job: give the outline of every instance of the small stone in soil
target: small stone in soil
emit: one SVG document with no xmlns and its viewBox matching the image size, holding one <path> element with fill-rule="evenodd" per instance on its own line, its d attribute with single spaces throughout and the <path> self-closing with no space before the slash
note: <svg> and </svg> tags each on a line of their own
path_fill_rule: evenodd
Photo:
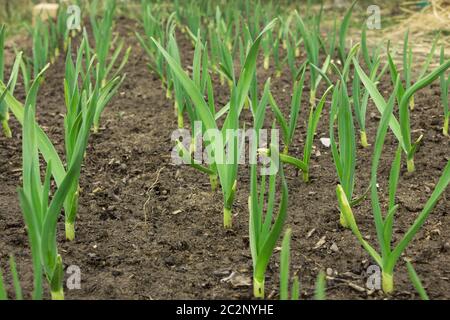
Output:
<svg viewBox="0 0 450 320">
<path fill-rule="evenodd" d="M 174 266 L 177 264 L 176 260 L 173 256 L 169 256 L 164 259 L 164 264 L 169 267 Z"/>
<path fill-rule="evenodd" d="M 339 249 L 336 243 L 333 243 L 330 248 L 331 251 L 335 252 L 339 252 Z"/>
<path fill-rule="evenodd" d="M 113 269 L 112 274 L 114 277 L 120 276 L 124 273 L 122 271 L 118 270 L 114 270 Z"/>
<path fill-rule="evenodd" d="M 323 143 L 321 144 L 327 148 L 330 147 L 331 143 L 331 142 L 330 138 L 320 138 L 320 142 Z"/>
<path fill-rule="evenodd" d="M 326 241 L 326 236 L 323 236 L 315 245 L 313 249 L 318 249 L 324 245 Z"/>
</svg>

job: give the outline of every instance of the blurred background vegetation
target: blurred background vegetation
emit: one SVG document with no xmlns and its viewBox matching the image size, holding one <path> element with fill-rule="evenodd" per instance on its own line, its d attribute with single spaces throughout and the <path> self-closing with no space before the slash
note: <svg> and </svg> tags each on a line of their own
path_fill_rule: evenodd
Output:
<svg viewBox="0 0 450 320">
<path fill-rule="evenodd" d="M 366 8 L 370 5 L 376 4 L 381 8 L 383 29 L 393 25 L 405 19 L 413 14 L 430 5 L 432 1 L 424 0 L 411 0 L 407 1 L 395 0 L 358 0 L 354 16 L 353 27 L 359 29 L 358 27 L 366 17 Z M 92 0 L 0 0 L 0 24 L 7 24 L 9 27 L 9 34 L 21 32 L 25 23 L 30 23 L 32 19 L 32 7 L 37 4 L 42 3 L 53 3 L 64 2 L 68 4 L 76 4 L 83 8 L 85 3 Z M 298 8 L 303 6 L 308 3 L 315 4 L 318 9 L 321 2 L 324 2 L 324 22 L 327 21 L 326 17 L 330 17 L 329 21 L 333 21 L 335 15 L 345 11 L 347 7 L 351 4 L 353 0 L 250 0 L 255 1 L 267 2 L 271 1 L 283 6 L 294 6 Z M 134 17 L 141 11 L 132 9 L 137 8 L 142 0 L 118 0 L 118 9 L 124 14 L 128 16 Z M 244 0 L 196 0 L 200 3 L 210 1 L 214 1 L 225 6 L 228 1 L 246 1 Z M 173 4 L 174 0 L 154 0 L 154 2 L 163 3 L 168 6 Z M 450 6 L 449 0 L 435 0 L 432 2 L 444 3 L 444 5 Z M 100 3 L 105 1 L 99 0 Z"/>
</svg>

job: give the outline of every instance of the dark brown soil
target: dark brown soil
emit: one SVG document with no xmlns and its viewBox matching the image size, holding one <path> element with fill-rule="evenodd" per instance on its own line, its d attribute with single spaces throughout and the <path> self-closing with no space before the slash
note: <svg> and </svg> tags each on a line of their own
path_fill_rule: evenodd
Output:
<svg viewBox="0 0 450 320">
<path fill-rule="evenodd" d="M 176 124 L 172 102 L 166 99 L 159 80 L 146 69 L 147 58 L 134 39 L 135 23 L 121 20 L 120 32 L 134 47 L 125 71 L 128 75 L 118 94 L 105 109 L 100 133 L 91 137 L 81 180 L 82 191 L 76 229 L 76 239 L 72 244 L 64 241 L 63 222 L 61 218 L 59 237 L 60 249 L 65 265 L 78 265 L 83 273 L 81 290 L 66 290 L 66 298 L 74 299 L 247 299 L 252 297 L 250 283 L 252 268 L 248 239 L 248 170 L 242 167 L 234 210 L 234 228 L 226 232 L 222 226 L 222 195 L 210 191 L 208 177 L 191 168 L 171 165 L 170 155 L 173 145 L 170 138 Z M 364 290 L 367 279 L 366 270 L 373 263 L 351 232 L 340 227 L 335 190 L 337 180 L 330 150 L 320 143 L 319 138 L 328 136 L 328 111 L 326 107 L 314 141 L 311 183 L 305 184 L 292 168 L 286 167 L 289 189 L 288 225 L 293 229 L 292 254 L 292 270 L 300 277 L 302 298 L 313 297 L 315 279 L 319 271 L 328 269 L 327 299 L 384 299 L 383 293 Z M 416 108 L 412 114 L 413 137 L 424 135 L 423 142 L 416 158 L 416 173 L 408 176 L 403 168 L 397 198 L 400 208 L 396 217 L 394 240 L 398 240 L 412 223 L 431 193 L 450 155 L 450 140 L 441 134 L 442 110 L 439 98 L 439 86 L 435 84 L 416 96 Z M 15 190 L 21 183 L 21 128 L 13 118 L 12 123 L 13 139 L 0 138 L 0 258 L 2 270 L 7 270 L 8 254 L 15 254 L 25 294 L 29 297 L 32 287 L 32 274 L 27 235 Z M 450 299 L 450 245 L 449 192 L 447 191 L 403 256 L 412 260 L 431 298 Z M 63 91 L 64 57 L 60 58 L 47 73 L 46 81 L 40 90 L 38 104 L 38 121 L 62 153 L 63 147 L 63 115 L 65 111 Z M 389 133 L 379 169 L 380 196 L 386 201 L 386 183 L 393 155 L 397 146 L 395 138 Z M 360 195 L 368 187 L 372 148 L 358 150 L 356 194 Z M 406 274 L 405 262 L 401 259 L 395 273 L 396 293 L 390 298 L 397 299 L 418 298 Z M 285 112 L 289 106 L 292 89 L 289 71 L 285 70 L 281 78 L 272 78 L 272 91 Z M 376 247 L 370 201 L 366 200 L 354 211 L 361 230 Z M 266 291 L 269 298 L 278 298 L 278 252 L 272 259 L 267 275 Z M 291 154 L 300 156 L 303 146 L 307 113 L 304 102 Z M 368 139 L 373 142 L 380 114 L 371 103 L 367 114 Z M 192 51 L 190 43 L 180 38 L 183 56 L 190 62 Z M 217 85 L 219 105 L 226 102 L 228 89 Z M 244 278 L 237 285 L 223 280 L 233 272 Z M 273 73 L 262 70 L 258 75 L 261 82 Z M 381 84 L 382 92 L 387 95 L 391 87 L 389 82 Z M 305 90 L 303 101 L 308 101 L 309 90 Z M 24 100 L 23 92 L 17 98 Z"/>
</svg>

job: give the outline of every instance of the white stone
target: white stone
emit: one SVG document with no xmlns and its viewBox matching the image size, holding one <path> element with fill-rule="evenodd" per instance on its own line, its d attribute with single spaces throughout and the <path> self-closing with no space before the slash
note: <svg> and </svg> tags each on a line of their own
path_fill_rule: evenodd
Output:
<svg viewBox="0 0 450 320">
<path fill-rule="evenodd" d="M 331 142 L 330 138 L 320 138 L 320 143 L 321 141 L 322 145 L 328 148 L 330 147 L 331 143 Z"/>
</svg>

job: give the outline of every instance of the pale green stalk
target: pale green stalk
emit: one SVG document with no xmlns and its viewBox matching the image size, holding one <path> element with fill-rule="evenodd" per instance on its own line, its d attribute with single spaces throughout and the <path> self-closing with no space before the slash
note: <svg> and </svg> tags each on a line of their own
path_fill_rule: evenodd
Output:
<svg viewBox="0 0 450 320">
<path fill-rule="evenodd" d="M 446 79 L 445 73 L 442 73 L 440 76 L 441 101 L 443 106 L 444 119 L 443 130 L 443 135 L 448 136 L 450 112 L 449 105 L 449 98 L 450 78 L 450 74 Z M 444 46 L 441 46 L 440 59 L 441 66 L 443 64 L 444 64 L 445 57 Z"/>
</svg>

